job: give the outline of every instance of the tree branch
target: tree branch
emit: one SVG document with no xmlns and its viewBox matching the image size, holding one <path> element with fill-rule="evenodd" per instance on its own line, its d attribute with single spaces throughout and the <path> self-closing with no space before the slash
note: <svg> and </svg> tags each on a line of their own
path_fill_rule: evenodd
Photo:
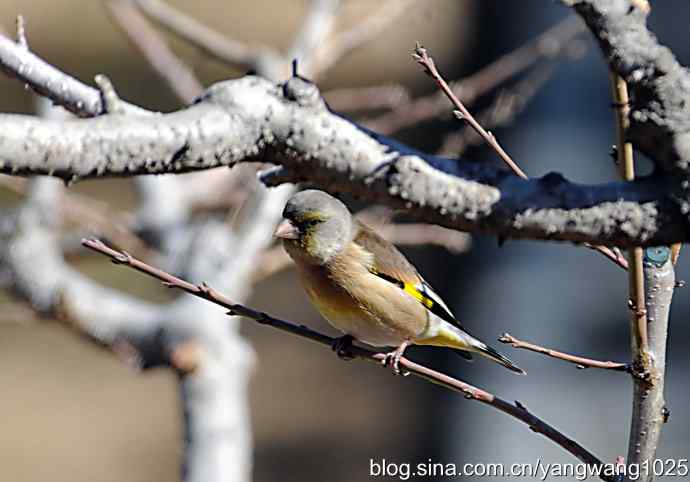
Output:
<svg viewBox="0 0 690 482">
<path fill-rule="evenodd" d="M 573 40 L 582 34 L 585 30 L 580 19 L 570 18 L 559 23 L 532 40 L 497 59 L 470 76 L 450 83 L 451 89 L 466 105 L 470 105 L 480 97 L 544 59 L 555 59 L 568 52 Z M 384 134 L 391 134 L 402 129 L 436 117 L 447 112 L 447 102 L 443 93 L 437 92 L 430 95 L 418 98 L 408 103 L 401 104 L 395 109 L 375 118 L 363 120 L 363 125 Z"/>
<path fill-rule="evenodd" d="M 437 69 L 434 61 L 427 51 L 422 45 L 418 43 L 413 54 L 414 59 L 423 67 L 425 71 L 437 84 L 441 90 L 453 104 L 457 110 L 453 114 L 460 120 L 468 124 L 484 141 L 489 146 L 496 152 L 501 159 L 508 167 L 512 171 L 518 176 L 524 179 L 529 178 L 502 147 L 494 135 L 483 128 L 455 94 Z"/>
<path fill-rule="evenodd" d="M 84 246 L 109 257 L 117 264 L 122 264 L 161 281 L 167 286 L 181 290 L 214 303 L 227 309 L 231 315 L 237 315 L 252 319 L 260 323 L 330 347 L 336 339 L 312 330 L 305 326 L 275 318 L 234 302 L 205 284 L 195 285 L 149 265 L 125 253 L 111 249 L 96 239 L 83 240 Z M 541 434 L 560 446 L 583 462 L 591 466 L 599 467 L 603 465 L 602 461 L 575 441 L 569 438 L 527 410 L 525 406 L 519 402 L 512 404 L 488 392 L 402 357 L 400 361 L 401 367 L 410 373 L 431 382 L 462 394 L 467 398 L 489 405 L 527 424 L 531 430 Z M 386 353 L 377 352 L 354 345 L 351 350 L 353 357 L 363 359 L 381 365 Z M 609 479 L 602 475 L 603 481 Z"/>
<path fill-rule="evenodd" d="M 143 116 L 106 115 L 95 119 L 57 122 L 16 115 L 0 115 L 0 172 L 22 175 L 43 174 L 54 175 L 73 182 L 85 178 L 183 172 L 246 162 L 269 160 L 287 167 L 292 181 L 307 179 L 326 189 L 346 191 L 395 208 L 404 207 L 415 218 L 451 228 L 487 232 L 503 236 L 565 240 L 622 246 L 660 244 L 685 240 L 690 235 L 674 194 L 676 180 L 657 176 L 632 183 L 586 186 L 571 184 L 555 173 L 530 181 L 519 180 L 500 169 L 423 154 L 387 138 L 367 131 L 328 110 L 314 85 L 293 77 L 280 88 L 262 79 L 251 77 L 219 83 L 207 90 L 197 104 L 174 113 Z M 438 170 L 434 166 L 452 171 L 453 177 Z"/>
<path fill-rule="evenodd" d="M 334 34 L 322 44 L 320 49 L 316 50 L 314 55 L 318 62 L 318 70 L 323 71 L 327 70 L 343 57 L 355 50 L 367 44 L 382 33 L 385 29 L 391 25 L 404 13 L 408 11 L 413 2 L 409 0 L 388 0 L 377 6 L 375 11 L 371 12 L 364 18 L 356 22 L 355 26 L 345 31 Z"/>
<path fill-rule="evenodd" d="M 627 84 L 631 97 L 630 126 L 626 137 L 634 146 L 656 162 L 658 168 L 687 174 L 690 170 L 690 103 L 686 102 L 690 94 L 690 72 L 678 63 L 671 51 L 666 47 L 659 44 L 655 36 L 646 28 L 647 8 L 639 8 L 640 1 L 626 0 L 561 0 L 564 4 L 572 6 L 585 21 L 597 40 L 612 70 L 621 76 Z"/>
<path fill-rule="evenodd" d="M 86 116 L 98 115 L 104 112 L 100 93 L 97 89 L 87 86 L 76 79 L 62 72 L 41 59 L 20 43 L 15 42 L 0 33 L 0 67 L 8 75 L 27 85 L 37 93 L 53 100 L 58 104 L 77 115 Z M 144 109 L 130 104 L 126 104 L 128 111 L 134 114 L 144 114 L 149 112 Z"/>
<path fill-rule="evenodd" d="M 594 368 L 607 369 L 617 371 L 631 372 L 631 365 L 618 362 L 596 360 L 578 356 L 543 347 L 535 344 L 520 340 L 505 332 L 497 341 L 508 344 L 514 348 L 527 350 L 546 355 L 553 358 L 558 359 L 575 364 L 579 369 L 590 368 Z"/>
<path fill-rule="evenodd" d="M 189 67 L 171 51 L 167 44 L 147 21 L 135 6 L 134 0 L 110 0 L 107 4 L 108 9 L 115 22 L 131 41 L 157 73 L 186 105 L 190 103 L 203 91 L 203 86 Z"/>
<path fill-rule="evenodd" d="M 442 91 L 457 109 L 453 112 L 457 118 L 467 124 L 501 159 L 505 164 L 514 174 L 523 179 L 527 180 L 528 176 L 502 147 L 492 132 L 485 130 L 483 126 L 479 123 L 455 94 L 437 69 L 433 60 L 428 54 L 427 50 L 418 43 L 413 56 L 424 69 L 427 74 L 432 77 Z M 613 262 L 624 269 L 627 269 L 627 262 L 615 252 L 607 247 L 594 245 L 586 243 L 587 247 L 597 251 Z"/>
<path fill-rule="evenodd" d="M 239 67 L 257 70 L 265 68 L 264 64 L 276 64 L 277 59 L 282 58 L 277 52 L 265 46 L 249 46 L 237 41 L 228 38 L 224 35 L 210 28 L 161 0 L 135 0 L 138 6 L 145 15 L 166 29 L 200 50 L 205 54 L 232 67 Z"/>
<path fill-rule="evenodd" d="M 627 463 L 651 467 L 654 462 L 662 428 L 668 417 L 668 411 L 665 406 L 664 389 L 666 362 L 666 348 L 670 308 L 675 286 L 675 275 L 669 247 L 652 247 L 644 250 L 644 293 L 646 308 L 647 353 L 649 361 L 642 379 L 634 378 L 633 401 Z M 652 481 L 655 473 L 649 470 L 641 476 L 643 481 Z M 632 347 L 634 356 L 638 356 L 640 348 L 633 337 Z"/>
</svg>

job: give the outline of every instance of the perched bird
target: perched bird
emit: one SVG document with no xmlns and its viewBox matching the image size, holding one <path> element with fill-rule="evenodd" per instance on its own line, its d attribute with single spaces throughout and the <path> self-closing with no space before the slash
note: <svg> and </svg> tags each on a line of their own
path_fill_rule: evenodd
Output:
<svg viewBox="0 0 690 482">
<path fill-rule="evenodd" d="M 467 358 L 471 358 L 470 352 L 478 353 L 520 374 L 526 373 L 494 349 L 472 336 L 463 328 L 440 298 L 406 258 L 391 244 L 365 225 L 354 218 L 342 202 L 326 193 L 318 190 L 306 190 L 297 193 L 290 198 L 283 211 L 284 220 L 275 231 L 275 236 L 282 239 L 285 250 L 295 262 L 299 275 L 310 300 L 331 325 L 346 334 L 335 343 L 334 349 L 340 353 L 353 338 L 371 345 L 398 347 L 387 355 L 385 362 L 398 374 L 400 359 L 408 345 L 427 345 L 450 348 Z"/>
</svg>

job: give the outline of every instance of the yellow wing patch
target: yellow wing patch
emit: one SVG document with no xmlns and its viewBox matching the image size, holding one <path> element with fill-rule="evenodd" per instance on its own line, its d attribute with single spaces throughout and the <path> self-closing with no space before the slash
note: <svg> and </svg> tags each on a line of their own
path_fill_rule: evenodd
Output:
<svg viewBox="0 0 690 482">
<path fill-rule="evenodd" d="M 413 285 L 409 283 L 403 283 L 403 290 L 412 296 L 428 309 L 432 309 L 436 303 L 432 299 L 428 297 L 421 292 Z"/>
<path fill-rule="evenodd" d="M 396 285 L 414 298 L 428 310 L 442 319 L 462 329 L 461 325 L 459 323 L 443 304 L 438 302 L 423 292 L 414 284 L 402 281 L 384 273 L 371 269 L 371 273 L 391 283 Z"/>
</svg>

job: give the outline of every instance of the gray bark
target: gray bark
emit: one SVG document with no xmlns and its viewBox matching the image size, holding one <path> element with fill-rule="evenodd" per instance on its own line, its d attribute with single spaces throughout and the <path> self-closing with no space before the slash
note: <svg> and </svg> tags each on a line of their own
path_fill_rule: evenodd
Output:
<svg viewBox="0 0 690 482">
<path fill-rule="evenodd" d="M 651 481 L 654 477 L 654 462 L 662 428 L 667 416 L 664 397 L 664 385 L 666 365 L 666 351 L 670 308 L 675 286 L 675 274 L 670 254 L 670 250 L 666 247 L 645 249 L 644 264 L 645 302 L 647 318 L 647 328 L 649 367 L 645 379 L 635 378 L 630 433 L 627 462 L 641 467 L 642 480 Z M 633 341 L 632 352 L 638 354 L 639 348 L 635 342 L 635 337 L 630 337 Z"/>
</svg>

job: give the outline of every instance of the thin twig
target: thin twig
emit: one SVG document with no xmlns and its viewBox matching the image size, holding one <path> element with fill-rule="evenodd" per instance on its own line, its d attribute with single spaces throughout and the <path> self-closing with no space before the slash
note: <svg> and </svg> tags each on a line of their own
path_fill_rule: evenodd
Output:
<svg viewBox="0 0 690 482">
<path fill-rule="evenodd" d="M 110 257 L 113 262 L 127 266 L 161 281 L 167 286 L 182 290 L 193 295 L 212 302 L 229 310 L 229 314 L 250 318 L 260 323 L 327 346 L 332 346 L 336 339 L 313 330 L 305 326 L 278 319 L 240 304 L 235 303 L 205 284 L 195 285 L 145 263 L 124 252 L 113 250 L 94 238 L 82 241 L 85 247 Z M 408 372 L 435 384 L 463 394 L 465 398 L 478 401 L 491 406 L 527 424 L 532 430 L 545 436 L 588 465 L 598 467 L 603 465 L 602 461 L 578 443 L 534 415 L 520 402 L 510 403 L 488 392 L 442 373 L 401 357 L 400 366 Z M 356 346 L 352 346 L 350 354 L 355 358 L 363 359 L 381 365 L 387 354 Z M 602 474 L 602 480 L 612 480 Z"/>
<path fill-rule="evenodd" d="M 463 79 L 450 83 L 451 90 L 467 105 L 471 105 L 478 98 L 503 84 L 511 78 L 525 71 L 543 59 L 555 59 L 571 53 L 572 41 L 586 30 L 580 18 L 569 17 L 530 41 L 494 61 L 477 72 Z M 378 117 L 363 121 L 366 126 L 382 134 L 391 134 L 402 129 L 436 117 L 447 112 L 447 104 L 443 93 L 435 93 L 414 100 Z"/>
<path fill-rule="evenodd" d="M 185 104 L 191 103 L 203 90 L 203 86 L 197 78 L 190 67 L 174 54 L 165 41 L 149 23 L 134 5 L 133 0 L 112 0 L 107 3 L 108 10 L 115 22 L 126 35 L 134 46 L 175 93 Z"/>
<path fill-rule="evenodd" d="M 153 257 L 157 252 L 128 227 L 128 222 L 122 214 L 113 212 L 107 205 L 93 198 L 72 192 L 62 192 L 60 199 L 61 216 L 67 222 L 88 232 L 96 232 L 118 246 L 146 259 Z M 22 196 L 28 195 L 28 180 L 12 176 L 0 175 L 0 187 Z"/>
<path fill-rule="evenodd" d="M 403 14 L 409 11 L 409 7 L 413 4 L 412 0 L 387 0 L 380 5 L 375 12 L 368 11 L 366 16 L 356 22 L 354 27 L 332 35 L 315 53 L 315 57 L 318 61 L 317 71 L 321 73 L 329 69 L 344 56 L 367 44 L 372 40 L 377 37 Z"/>
<path fill-rule="evenodd" d="M 547 63 L 541 66 L 536 67 L 519 82 L 512 86 L 502 90 L 496 95 L 491 104 L 476 116 L 481 125 L 488 129 L 510 125 L 517 115 L 523 111 L 533 97 L 539 92 L 541 88 L 552 76 L 555 70 L 555 63 Z M 466 127 L 460 131 L 447 136 L 437 154 L 446 157 L 460 157 L 468 147 L 482 143 L 483 139 L 471 128 Z"/>
<path fill-rule="evenodd" d="M 291 46 L 286 53 L 286 59 L 299 63 L 300 71 L 309 78 L 316 78 L 323 70 L 320 64 L 319 48 L 331 34 L 334 28 L 336 19 L 341 7 L 341 0 L 311 0 L 307 14 Z"/>
<path fill-rule="evenodd" d="M 26 24 L 24 16 L 18 15 L 16 19 L 16 38 L 17 42 L 20 46 L 26 50 L 30 49 L 29 48 L 28 43 L 26 36 Z"/>
<path fill-rule="evenodd" d="M 436 67 L 434 61 L 428 54 L 427 50 L 418 43 L 415 49 L 413 56 L 418 63 L 423 66 L 427 74 L 431 76 L 444 93 L 457 109 L 454 113 L 461 120 L 468 124 L 499 156 L 510 169 L 518 176 L 524 179 L 529 178 L 505 151 L 492 133 L 484 129 L 455 94 Z M 624 269 L 627 269 L 627 262 L 613 250 L 607 247 L 601 246 L 593 246 L 586 243 L 586 246 L 599 252 L 616 264 Z"/>
<path fill-rule="evenodd" d="M 454 113 L 458 118 L 466 123 L 481 136 L 484 140 L 499 156 L 504 162 L 515 174 L 524 179 L 529 178 L 505 151 L 492 133 L 485 130 L 479 123 L 455 94 L 439 72 L 435 65 L 433 58 L 429 56 L 427 51 L 421 44 L 417 43 L 413 56 L 418 63 L 424 68 L 426 73 L 432 77 L 437 84 L 457 109 Z"/>
<path fill-rule="evenodd" d="M 575 364 L 579 369 L 590 368 L 598 368 L 631 373 L 631 366 L 628 364 L 610 361 L 602 361 L 569 354 L 551 349 L 547 348 L 518 339 L 505 332 L 497 341 L 508 344 L 514 348 L 527 350 L 546 355 L 550 357 L 558 359 Z"/>
<path fill-rule="evenodd" d="M 629 252 L 629 282 L 630 304 L 632 315 L 632 331 L 634 338 L 634 346 L 638 349 L 639 359 L 633 359 L 634 363 L 641 363 L 640 369 L 647 370 L 649 366 L 646 313 L 645 309 L 643 259 L 643 248 L 632 248 Z M 611 73 L 611 79 L 612 89 L 616 110 L 617 159 L 621 177 L 625 180 L 632 182 L 635 178 L 635 170 L 632 143 L 626 142 L 625 136 L 629 125 L 629 98 L 625 81 L 619 75 Z"/>
<path fill-rule="evenodd" d="M 267 56 L 275 57 L 279 55 L 266 47 L 261 46 L 253 47 L 231 39 L 216 31 L 160 0 L 136 0 L 137 4 L 145 15 L 172 33 L 178 36 L 197 48 L 210 57 L 234 67 L 256 68 L 262 57 Z"/>
</svg>

